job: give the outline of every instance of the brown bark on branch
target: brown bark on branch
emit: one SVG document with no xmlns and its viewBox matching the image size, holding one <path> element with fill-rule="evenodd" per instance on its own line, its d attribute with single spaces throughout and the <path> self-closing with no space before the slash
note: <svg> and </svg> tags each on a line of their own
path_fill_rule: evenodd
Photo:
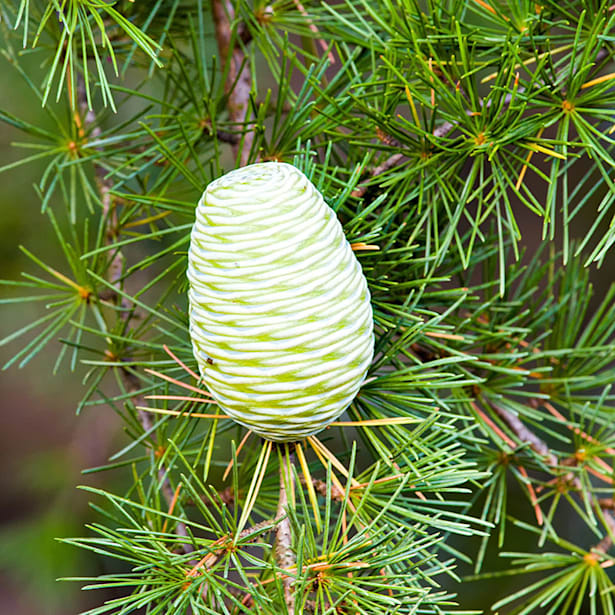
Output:
<svg viewBox="0 0 615 615">
<path fill-rule="evenodd" d="M 249 102 L 252 85 L 250 70 L 243 47 L 239 43 L 240 39 L 245 45 L 249 40 L 248 32 L 245 28 L 241 30 L 240 36 L 233 40 L 232 22 L 236 18 L 232 2 L 228 0 L 212 0 L 212 9 L 216 38 L 223 70 L 228 69 L 228 75 L 225 85 L 225 91 L 228 96 L 228 111 L 231 122 L 240 126 L 249 120 Z M 235 158 L 239 155 L 240 165 L 243 166 L 247 164 L 254 139 L 254 133 L 252 129 L 247 129 L 239 139 L 231 145 Z"/>
<path fill-rule="evenodd" d="M 282 463 L 280 467 L 280 493 L 276 517 L 280 520 L 278 525 L 275 546 L 275 556 L 278 567 L 285 570 L 291 569 L 296 563 L 295 555 L 292 549 L 292 532 L 288 515 L 289 493 L 292 501 L 294 494 L 294 478 L 292 454 L 289 453 L 287 462 L 287 457 L 283 456 Z M 286 573 L 282 579 L 287 610 L 288 615 L 295 615 L 295 602 L 292 588 L 293 578 Z"/>
<path fill-rule="evenodd" d="M 545 459 L 548 465 L 552 467 L 558 466 L 558 459 L 550 450 L 547 444 L 533 432 L 525 426 L 518 416 L 490 402 L 490 405 L 497 415 L 504 420 L 504 421 L 521 441 L 530 445 L 533 450 Z"/>
</svg>

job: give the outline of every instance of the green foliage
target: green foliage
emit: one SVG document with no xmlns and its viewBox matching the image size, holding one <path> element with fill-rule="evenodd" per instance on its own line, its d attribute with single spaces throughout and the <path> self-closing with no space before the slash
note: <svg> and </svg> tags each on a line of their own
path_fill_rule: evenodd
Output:
<svg viewBox="0 0 615 615">
<path fill-rule="evenodd" d="M 115 108 L 105 69 L 105 62 L 110 60 L 115 74 L 119 73 L 117 57 L 120 53 L 126 56 L 126 67 L 137 47 L 147 54 L 158 67 L 162 65 L 156 56 L 161 46 L 133 24 L 127 10 L 130 6 L 130 2 L 123 3 L 122 12 L 103 0 L 54 0 L 44 3 L 28 0 L 21 0 L 18 7 L 9 6 L 7 13 L 15 30 L 21 27 L 23 34 L 22 44 L 25 49 L 30 43 L 33 48 L 42 43 L 55 50 L 47 56 L 50 64 L 44 85 L 43 104 L 48 100 L 54 81 L 58 81 L 56 101 L 60 98 L 64 84 L 68 88 L 71 105 L 76 106 L 77 94 L 74 85 L 78 71 L 84 78 L 84 94 L 88 107 L 92 108 L 90 81 L 94 79 L 90 74 L 90 60 L 94 63 L 104 104 Z M 157 12 L 155 7 L 146 20 L 146 24 L 154 18 Z"/>
<path fill-rule="evenodd" d="M 49 123 L 40 127 L 14 109 L 0 110 L 0 119 L 23 133 L 27 152 L 0 170 L 32 162 L 45 163 L 34 188 L 66 261 L 48 264 L 24 247 L 34 266 L 21 281 L 7 281 L 11 302 L 41 301 L 40 317 L 9 334 L 1 343 L 21 341 L 4 366 L 24 366 L 53 339 L 64 342 L 55 369 L 88 368 L 80 411 L 103 405 L 121 415 L 126 443 L 100 470 L 120 472 L 132 479 L 126 494 L 90 487 L 96 519 L 85 537 L 66 541 L 115 560 L 115 573 L 79 580 L 116 596 L 88 613 L 392 613 L 462 613 L 485 605 L 455 603 L 459 581 L 484 583 L 499 613 L 613 613 L 613 532 L 615 325 L 614 287 L 593 299 L 589 273 L 608 258 L 613 243 L 615 74 L 609 71 L 615 40 L 615 13 L 609 3 L 586 0 L 506 3 L 494 0 L 279 2 L 157 0 L 151 3 L 23 0 L 2 7 L 3 54 L 45 108 Z M 222 415 L 198 386 L 186 315 L 186 255 L 196 202 L 207 183 L 246 159 L 291 161 L 308 175 L 336 211 L 363 267 L 372 294 L 377 350 L 367 380 L 340 424 L 291 448 L 263 443 Z M 48 69 L 43 85 L 36 84 L 24 66 L 25 55 L 38 57 Z M 541 248 L 532 254 L 526 228 L 541 227 Z M 496 589 L 508 575 L 522 575 L 523 589 Z M 519 531 L 531 536 L 533 551 L 517 553 Z M 515 559 L 510 570 L 492 554 Z"/>
</svg>

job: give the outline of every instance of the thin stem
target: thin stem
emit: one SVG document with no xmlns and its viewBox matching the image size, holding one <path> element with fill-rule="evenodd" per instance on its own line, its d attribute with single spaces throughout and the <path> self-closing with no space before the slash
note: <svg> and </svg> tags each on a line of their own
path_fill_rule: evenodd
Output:
<svg viewBox="0 0 615 615">
<path fill-rule="evenodd" d="M 295 553 L 292 548 L 292 531 L 288 513 L 289 505 L 294 499 L 295 480 L 294 475 L 294 454 L 288 451 L 288 445 L 284 445 L 284 450 L 280 467 L 280 492 L 276 516 L 280 520 L 278 525 L 275 546 L 275 555 L 278 568 L 289 571 L 296 563 Z M 292 588 L 293 578 L 288 574 L 284 574 L 283 579 L 285 601 L 288 615 L 295 615 L 295 600 Z"/>
<path fill-rule="evenodd" d="M 223 64 L 223 72 L 228 68 L 225 86 L 225 90 L 228 96 L 228 105 L 229 119 L 233 124 L 242 126 L 249 118 L 249 102 L 252 85 L 249 62 L 243 48 L 239 42 L 239 37 L 233 40 L 232 22 L 235 18 L 235 13 L 232 2 L 228 0 L 212 0 L 212 8 L 215 33 L 221 60 Z M 243 166 L 247 164 L 254 137 L 253 129 L 244 129 L 243 138 L 239 138 L 231 143 L 232 149 L 236 158 L 239 154 L 240 165 Z M 250 41 L 244 29 L 244 45 Z"/>
<path fill-rule="evenodd" d="M 518 416 L 490 401 L 489 404 L 498 416 L 500 416 L 509 427 L 521 441 L 527 443 L 538 454 L 552 467 L 558 466 L 558 462 L 557 458 L 550 450 L 549 446 L 539 437 L 535 433 L 525 426 Z"/>
</svg>

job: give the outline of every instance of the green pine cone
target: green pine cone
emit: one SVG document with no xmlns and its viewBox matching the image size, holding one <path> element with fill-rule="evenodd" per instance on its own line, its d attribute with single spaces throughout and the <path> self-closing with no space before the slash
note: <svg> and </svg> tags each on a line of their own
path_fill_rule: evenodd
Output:
<svg viewBox="0 0 615 615">
<path fill-rule="evenodd" d="M 267 162 L 236 169 L 208 185 L 199 203 L 191 237 L 188 274 L 190 285 L 190 330 L 195 356 L 205 383 L 222 409 L 239 423 L 265 438 L 277 441 L 292 441 L 317 433 L 343 412 L 357 393 L 374 354 L 373 321 L 367 282 L 335 214 L 305 175 L 290 164 Z"/>
</svg>

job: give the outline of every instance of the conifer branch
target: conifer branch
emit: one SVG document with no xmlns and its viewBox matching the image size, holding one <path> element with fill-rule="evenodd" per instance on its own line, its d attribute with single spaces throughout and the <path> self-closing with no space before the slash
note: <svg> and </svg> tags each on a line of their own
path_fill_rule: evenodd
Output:
<svg viewBox="0 0 615 615">
<path fill-rule="evenodd" d="M 40 301 L 42 313 L 0 342 L 29 338 L 7 363 L 23 366 L 51 341 L 62 339 L 61 355 L 88 364 L 90 385 L 79 407 L 108 402 L 117 406 L 132 441 L 99 470 L 135 468 L 129 488 L 120 494 L 84 487 L 102 501 L 102 519 L 73 544 L 126 563 L 87 586 L 122 592 L 88 613 L 164 612 L 173 615 L 208 612 L 329 615 L 333 612 L 454 614 L 451 595 L 434 587 L 453 565 L 441 558 L 453 533 L 463 538 L 462 550 L 475 555 L 475 573 L 487 568 L 488 542 L 509 532 L 528 531 L 540 538 L 536 551 L 516 555 L 515 573 L 541 576 L 492 607 L 497 612 L 614 612 L 613 547 L 615 504 L 613 500 L 615 286 L 591 315 L 588 267 L 613 252 L 615 229 L 604 224 L 613 216 L 615 74 L 607 63 L 612 52 L 615 24 L 608 6 L 592 12 L 581 2 L 514 4 L 466 0 L 451 14 L 438 5 L 364 1 L 254 3 L 214 0 L 204 14 L 200 2 L 117 3 L 109 10 L 90 0 L 67 2 L 59 15 L 49 3 L 20 0 L 0 7 L 4 54 L 46 109 L 44 123 L 20 117 L 19 109 L 0 109 L 0 121 L 25 135 L 24 155 L 0 168 L 0 173 L 31 162 L 47 164 L 36 188 L 65 260 L 50 263 L 25 249 L 35 271 L 8 283 L 20 295 L 7 303 Z M 198 194 L 225 168 L 249 163 L 259 155 L 291 163 L 307 176 L 341 220 L 352 249 L 379 246 L 379 251 L 356 250 L 371 298 L 376 353 L 359 393 L 347 410 L 351 421 L 333 421 L 326 433 L 328 447 L 296 448 L 298 473 L 287 444 L 279 446 L 279 482 L 266 471 L 273 444 L 232 430 L 228 414 L 191 411 L 214 401 L 187 382 L 201 379 L 192 366 L 190 315 L 186 309 L 186 252 Z M 542 219 L 545 250 L 521 266 L 526 212 Z M 11 24 L 22 30 L 16 46 L 33 45 L 49 77 L 41 88 L 13 49 Z M 510 477 L 520 482 L 536 518 L 510 521 Z M 253 234 L 268 235 L 270 224 L 256 214 L 242 230 L 241 243 L 228 236 L 228 253 L 248 247 Z M 114 105 L 107 74 L 122 75 L 130 65 L 130 77 L 112 89 L 121 95 L 122 115 L 102 114 L 95 105 Z M 290 217 L 280 240 L 291 251 L 309 235 Z M 262 327 L 235 332 L 247 352 L 258 349 Z M 352 323 L 351 282 L 336 300 Z M 596 534 L 589 542 L 566 521 L 569 514 Z M 354 350 L 341 343 L 331 354 L 342 367 Z M 217 470 L 227 464 L 229 438 L 240 440 L 217 488 Z M 575 221 L 587 217 L 591 230 L 574 243 Z M 304 372 L 307 394 L 314 394 L 317 369 Z M 310 304 L 289 301 L 288 312 L 304 315 Z M 289 288 L 305 283 L 301 266 L 287 281 Z M 544 540 L 557 545 L 557 558 L 544 557 Z M 117 377 L 120 390 L 105 390 L 110 369 Z M 243 266 L 223 270 L 243 285 Z M 333 254 L 324 240 L 316 257 L 323 261 Z M 141 410 L 146 395 L 164 407 Z M 64 113 L 54 95 L 68 89 Z M 270 301 L 267 279 L 255 293 Z"/>
<path fill-rule="evenodd" d="M 312 483 L 317 493 L 322 496 L 326 498 L 329 490 L 326 482 L 320 479 L 312 478 Z M 331 499 L 338 502 L 343 501 L 345 493 L 334 483 L 330 486 L 330 495 Z M 305 478 L 301 476 L 301 482 L 304 483 L 305 482 Z"/>
<path fill-rule="evenodd" d="M 276 516 L 279 521 L 276 531 L 275 554 L 278 567 L 283 570 L 290 570 L 296 563 L 295 555 L 292 546 L 292 532 L 288 509 L 290 504 L 294 498 L 294 454 L 290 452 L 282 455 L 282 462 L 280 466 L 280 492 Z M 289 573 L 283 576 L 284 595 L 288 615 L 295 615 L 295 602 L 293 590 L 293 578 Z M 288 451 L 285 445 L 284 452 Z"/>
<path fill-rule="evenodd" d="M 370 179 L 376 178 L 387 173 L 389 171 L 400 165 L 404 160 L 408 158 L 407 154 L 403 152 L 398 152 L 393 154 L 383 162 L 369 170 Z M 433 130 L 433 136 L 437 138 L 443 137 L 455 129 L 456 124 L 449 122 L 444 122 Z M 359 185 L 352 193 L 352 196 L 359 198 L 363 197 L 369 188 L 370 184 L 369 179 Z M 395 140 L 387 138 L 386 142 L 399 148 L 401 145 Z"/>
<path fill-rule="evenodd" d="M 529 444 L 532 449 L 539 455 L 545 459 L 546 463 L 552 467 L 557 467 L 559 462 L 557 458 L 550 450 L 549 446 L 539 437 L 535 433 L 525 426 L 518 416 L 501 407 L 490 400 L 489 404 L 498 416 L 500 416 L 518 438 L 523 442 Z"/>
<path fill-rule="evenodd" d="M 398 152 L 393 154 L 383 162 L 369 170 L 370 180 L 385 174 L 399 165 L 408 157 L 404 152 Z M 436 138 L 441 138 L 446 136 L 458 126 L 458 122 L 445 121 L 433 129 L 432 135 Z M 352 195 L 358 198 L 364 197 L 370 185 L 370 181 L 368 180 L 363 182 L 353 191 Z M 611 52 L 607 49 L 603 48 L 596 53 L 595 64 L 598 65 L 610 56 Z M 502 109 L 508 107 L 515 98 L 511 93 L 504 96 Z M 515 95 L 517 96 L 525 92 L 525 88 L 522 86 L 516 89 Z M 486 107 L 491 107 L 491 100 L 487 100 Z M 466 109 L 465 114 L 472 115 L 470 110 Z M 455 88 L 455 83 L 450 85 Z M 397 147 L 401 144 L 396 143 Z M 560 70 L 560 73 L 564 71 Z"/>
<path fill-rule="evenodd" d="M 114 201 L 111 193 L 113 182 L 107 175 L 107 170 L 101 165 L 94 161 L 94 168 L 97 186 L 102 206 L 102 217 L 106 221 L 105 244 L 110 246 L 117 238 L 117 214 Z M 79 76 L 77 90 L 79 110 L 83 119 L 83 130 L 86 135 L 89 128 L 92 140 L 98 138 L 102 131 L 96 120 L 96 115 L 93 110 L 89 109 L 85 83 L 83 78 Z M 132 401 L 135 407 L 146 405 L 143 395 L 138 393 L 141 387 L 139 382 L 133 371 L 122 367 L 120 373 L 127 392 L 132 394 Z M 125 260 L 122 250 L 116 248 L 108 269 L 108 281 L 119 290 Z M 175 493 L 168 475 L 168 469 L 163 466 L 158 469 L 158 478 L 162 494 L 169 507 L 173 505 Z M 136 313 L 126 298 L 121 294 L 116 292 L 113 297 L 104 297 L 119 303 L 122 308 L 120 316 L 127 325 Z M 154 445 L 154 422 L 151 414 L 137 408 L 137 415 L 140 423 L 145 433 L 149 433 L 149 439 Z M 183 539 L 188 539 L 187 526 L 182 522 L 176 522 L 175 533 Z M 183 540 L 180 547 L 185 554 L 195 550 L 188 540 Z"/>
<path fill-rule="evenodd" d="M 244 49 L 234 37 L 233 28 L 233 22 L 236 17 L 231 0 L 212 0 L 211 4 L 217 42 L 221 60 L 223 64 L 223 71 L 227 70 L 227 78 L 225 84 L 225 90 L 228 96 L 228 110 L 230 122 L 238 126 L 245 125 L 249 120 L 249 103 L 252 84 L 249 62 L 246 56 Z M 254 138 L 253 129 L 245 127 L 241 136 L 231 144 L 235 157 L 239 156 L 240 166 L 247 165 Z M 239 38 L 245 46 L 250 40 L 249 31 L 245 28 L 240 28 Z"/>
<path fill-rule="evenodd" d="M 232 546 L 232 537 L 229 535 L 225 535 L 216 540 L 210 547 L 209 551 L 202 559 L 197 562 L 190 562 L 192 567 L 186 574 L 187 577 L 196 577 L 200 575 L 205 571 L 213 567 L 218 561 Z M 265 520 L 251 526 L 242 530 L 237 536 L 237 540 L 245 544 L 256 542 L 263 532 L 274 528 L 276 520 Z M 205 596 L 207 592 L 205 588 L 204 592 Z M 212 550 L 211 547 L 217 547 Z"/>
<path fill-rule="evenodd" d="M 515 435 L 524 443 L 528 444 L 537 454 L 543 458 L 549 467 L 559 474 L 560 468 L 566 464 L 559 460 L 551 451 L 547 443 L 523 423 L 518 416 L 489 400 L 489 405 L 493 410 L 508 426 Z M 615 519 L 609 511 L 612 507 L 612 499 L 597 498 L 589 494 L 594 507 L 600 508 L 607 526 L 607 533 L 593 549 L 606 553 L 613 545 L 613 534 L 615 534 Z M 586 489 L 580 479 L 572 472 L 567 472 L 563 478 L 568 483 L 574 487 L 579 493 L 585 493 Z M 532 405 L 537 406 L 539 402 L 535 400 Z"/>
</svg>

